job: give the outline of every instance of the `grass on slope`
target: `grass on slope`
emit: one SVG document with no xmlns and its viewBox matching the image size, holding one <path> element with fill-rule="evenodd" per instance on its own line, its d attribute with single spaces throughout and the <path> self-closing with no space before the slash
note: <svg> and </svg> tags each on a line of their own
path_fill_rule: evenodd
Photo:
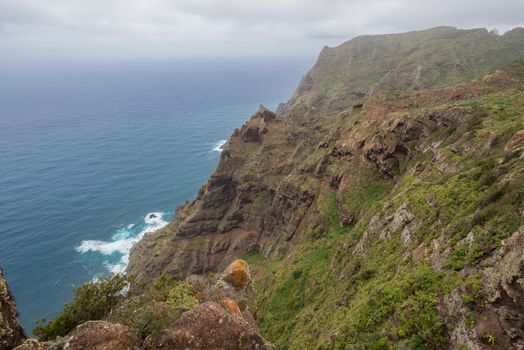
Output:
<svg viewBox="0 0 524 350">
<path fill-rule="evenodd" d="M 447 173 L 440 172 L 426 158 L 423 171 L 409 172 L 398 178 L 395 187 L 376 176 L 363 177 L 357 191 L 349 194 L 353 199 L 353 210 L 364 213 L 355 226 L 340 227 L 335 193 L 324 193 L 319 199 L 325 220 L 330 224 L 327 232 L 313 235 L 288 257 L 276 260 L 260 259 L 259 264 L 265 266 L 263 276 L 256 282 L 253 304 L 259 326 L 266 337 L 281 349 L 390 349 L 404 346 L 410 349 L 437 349 L 446 347 L 448 326 L 438 311 L 439 297 L 458 286 L 463 286 L 472 292 L 464 298 L 468 304 L 481 297 L 479 281 L 474 276 L 465 280 L 458 277 L 464 267 L 477 268 L 480 261 L 500 246 L 500 242 L 524 223 L 520 212 L 524 201 L 524 164 L 519 152 L 508 152 L 503 148 L 514 132 L 523 128 L 524 97 L 521 91 L 511 95 L 500 94 L 459 104 L 472 108 L 479 117 L 473 124 L 460 127 L 452 133 L 439 136 L 445 139 L 440 148 L 449 162 L 458 166 L 458 171 Z M 362 235 L 374 213 L 391 214 L 402 204 L 406 204 L 420 222 L 412 243 L 404 246 L 397 231 L 390 239 L 374 240 L 363 256 L 352 255 L 352 248 Z M 431 267 L 431 241 L 440 237 L 444 243 L 437 253 L 448 251 L 441 270 Z M 420 246 L 427 251 L 417 258 L 412 252 Z"/>
</svg>

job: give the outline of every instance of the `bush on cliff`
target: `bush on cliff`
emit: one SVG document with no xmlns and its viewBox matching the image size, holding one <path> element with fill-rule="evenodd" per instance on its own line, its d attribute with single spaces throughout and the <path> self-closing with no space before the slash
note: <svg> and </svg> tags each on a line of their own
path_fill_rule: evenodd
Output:
<svg viewBox="0 0 524 350">
<path fill-rule="evenodd" d="M 178 282 L 170 291 L 167 297 L 166 301 L 172 308 L 177 314 L 190 310 L 197 307 L 200 303 L 198 299 L 193 294 L 193 287 L 189 284 L 185 282 Z"/>
<path fill-rule="evenodd" d="M 77 325 L 90 320 L 99 320 L 105 317 L 125 296 L 123 292 L 130 282 L 127 276 L 118 274 L 110 277 L 100 279 L 95 282 L 88 282 L 83 284 L 75 289 L 73 301 L 65 306 L 61 313 L 54 319 L 46 323 L 46 320 L 40 320 L 37 325 L 33 330 L 33 334 L 41 340 L 50 340 L 54 339 L 58 336 L 64 336 L 74 329 Z"/>
<path fill-rule="evenodd" d="M 149 335 L 157 333 L 171 325 L 182 313 L 198 306 L 200 302 L 196 295 L 197 291 L 189 284 L 185 282 L 176 280 L 168 276 L 161 276 L 153 281 L 140 283 L 134 286 L 130 292 L 128 298 L 119 303 L 111 312 L 107 319 L 111 322 L 119 323 L 130 327 L 140 338 L 144 339 Z"/>
</svg>

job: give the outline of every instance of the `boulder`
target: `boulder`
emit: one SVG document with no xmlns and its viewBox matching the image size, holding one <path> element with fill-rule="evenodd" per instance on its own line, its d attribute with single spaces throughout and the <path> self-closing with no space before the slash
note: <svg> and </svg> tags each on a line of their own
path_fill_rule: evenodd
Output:
<svg viewBox="0 0 524 350">
<path fill-rule="evenodd" d="M 150 335 L 145 341 L 143 345 L 143 350 L 170 350 L 185 349 L 189 350 L 204 349 L 226 349 L 230 350 L 241 349 L 270 349 L 271 345 L 265 342 L 263 338 L 253 326 L 240 315 L 234 312 L 227 312 L 222 306 L 215 302 L 205 302 L 195 309 L 184 313 L 180 317 L 171 327 L 159 333 Z"/>
<path fill-rule="evenodd" d="M 251 275 L 250 277 L 249 267 L 246 261 L 241 259 L 237 259 L 232 263 L 228 266 L 224 272 L 222 279 L 238 289 L 245 289 L 251 281 Z"/>
<path fill-rule="evenodd" d="M 139 349 L 140 342 L 136 335 L 126 326 L 119 324 L 102 321 L 89 321 L 78 326 L 73 332 L 70 338 L 64 346 L 64 350 L 130 350 Z"/>
</svg>

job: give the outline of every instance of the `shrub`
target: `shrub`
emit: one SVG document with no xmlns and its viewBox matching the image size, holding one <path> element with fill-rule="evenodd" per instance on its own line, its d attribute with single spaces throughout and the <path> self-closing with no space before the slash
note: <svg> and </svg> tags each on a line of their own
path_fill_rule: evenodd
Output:
<svg viewBox="0 0 524 350">
<path fill-rule="evenodd" d="M 492 334 L 488 332 L 481 337 L 481 339 L 485 344 L 490 345 L 494 345 L 496 342 L 496 337 Z"/>
<path fill-rule="evenodd" d="M 113 307 L 126 297 L 124 291 L 129 284 L 128 278 L 124 275 L 119 274 L 109 277 L 100 279 L 95 282 L 88 282 L 83 284 L 75 289 L 73 300 L 71 303 L 65 305 L 63 310 L 57 317 L 46 323 L 43 319 L 37 322 L 37 326 L 33 329 L 33 333 L 39 340 L 50 340 L 54 339 L 58 336 L 65 336 L 70 332 L 78 325 L 90 320 L 98 320 L 107 316 Z"/>
<path fill-rule="evenodd" d="M 173 309 L 177 314 L 190 310 L 198 306 L 199 302 L 198 298 L 194 294 L 193 287 L 189 284 L 185 282 L 177 282 L 173 288 L 169 292 L 166 301 Z"/>
<path fill-rule="evenodd" d="M 156 333 L 170 326 L 176 319 L 176 315 L 171 306 L 163 302 L 156 302 L 144 296 L 141 296 L 127 301 L 118 306 L 115 312 L 111 312 L 110 321 L 119 323 L 128 326 L 134 330 L 138 336 L 144 339 L 151 334 Z"/>
</svg>

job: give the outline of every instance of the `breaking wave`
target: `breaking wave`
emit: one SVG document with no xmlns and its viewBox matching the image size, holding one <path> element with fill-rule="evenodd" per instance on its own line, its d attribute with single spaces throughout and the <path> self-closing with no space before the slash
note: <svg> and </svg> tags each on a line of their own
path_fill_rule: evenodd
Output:
<svg viewBox="0 0 524 350">
<path fill-rule="evenodd" d="M 214 144 L 212 150 L 213 151 L 217 152 L 221 152 L 223 151 L 223 147 L 227 142 L 227 140 L 220 140 Z"/>
<path fill-rule="evenodd" d="M 128 264 L 130 251 L 133 246 L 147 233 L 155 231 L 167 225 L 168 221 L 167 214 L 159 212 L 151 212 L 146 215 L 140 223 L 130 224 L 119 228 L 109 241 L 93 240 L 88 240 L 82 241 L 80 245 L 74 249 L 83 254 L 90 253 L 98 253 L 104 257 L 103 265 L 111 273 L 124 273 Z"/>
</svg>

